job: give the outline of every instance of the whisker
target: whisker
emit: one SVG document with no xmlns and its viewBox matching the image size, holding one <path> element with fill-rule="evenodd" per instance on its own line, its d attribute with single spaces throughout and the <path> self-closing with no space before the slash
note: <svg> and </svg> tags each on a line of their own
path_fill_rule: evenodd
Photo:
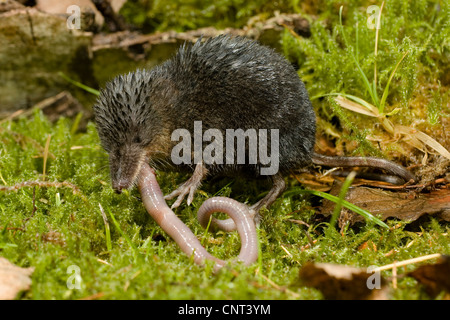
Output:
<svg viewBox="0 0 450 320">
<path fill-rule="evenodd" d="M 98 169 L 93 172 L 96 174 L 96 175 L 102 173 L 107 171 L 105 170 L 107 170 L 109 166 L 107 165 L 105 165 L 98 168 Z M 109 177 L 109 174 L 108 175 Z"/>
</svg>

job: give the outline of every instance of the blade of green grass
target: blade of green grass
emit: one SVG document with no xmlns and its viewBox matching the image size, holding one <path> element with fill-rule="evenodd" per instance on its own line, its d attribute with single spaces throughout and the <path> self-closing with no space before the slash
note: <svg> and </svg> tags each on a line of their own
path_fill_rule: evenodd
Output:
<svg viewBox="0 0 450 320">
<path fill-rule="evenodd" d="M 136 261 L 137 255 L 137 249 L 131 241 L 130 239 L 120 227 L 119 223 L 118 223 L 110 209 L 108 207 L 108 212 L 116 228 L 126 241 L 132 250 L 134 258 L 135 258 Z"/>
<path fill-rule="evenodd" d="M 378 107 L 377 100 L 373 91 L 373 88 L 364 72 L 360 66 L 358 61 L 352 50 L 349 50 L 352 57 L 358 70 L 365 85 L 367 89 L 368 90 L 374 104 Z M 339 12 L 340 29 L 343 37 L 344 42 L 346 46 L 346 47 L 351 48 L 348 41 L 343 27 L 342 20 L 342 14 L 343 6 L 341 6 Z"/>
<path fill-rule="evenodd" d="M 15 244 L 9 243 L 0 243 L 0 249 L 16 248 L 19 247 Z"/>
<path fill-rule="evenodd" d="M 345 200 L 342 200 L 342 206 L 362 216 L 367 220 L 373 222 L 378 225 L 389 230 L 389 226 L 379 219 L 375 217 L 369 212 Z M 313 190 L 304 189 L 300 187 L 294 187 L 284 193 L 286 195 L 306 194 L 310 194 L 321 197 L 328 200 L 332 201 L 336 203 L 339 201 L 339 198 L 324 192 Z"/>
<path fill-rule="evenodd" d="M 356 171 L 352 171 L 346 178 L 341 188 L 339 195 L 338 200 L 334 209 L 331 219 L 330 218 L 329 229 L 335 228 L 334 227 L 336 222 L 341 212 L 343 202 L 348 191 L 348 190 L 352 183 L 356 175 Z"/>
<path fill-rule="evenodd" d="M 59 75 L 67 81 L 76 86 L 88 92 L 98 96 L 100 95 L 100 92 L 97 90 L 83 84 L 70 78 L 62 72 L 58 72 Z"/>
<path fill-rule="evenodd" d="M 44 148 L 43 163 L 43 169 L 42 180 L 45 181 L 46 177 L 46 169 L 48 157 L 50 144 L 51 139 L 51 135 L 50 134 L 47 136 L 46 143 Z"/>
<path fill-rule="evenodd" d="M 383 0 L 379 13 L 377 23 L 375 34 L 375 38 L 374 59 L 374 72 L 373 89 L 374 95 L 376 99 L 376 103 L 375 103 L 379 108 L 379 101 L 377 91 L 377 59 L 378 51 L 379 33 L 381 21 L 381 16 L 384 5 L 384 1 Z"/>
<path fill-rule="evenodd" d="M 70 136 L 73 136 L 78 129 L 80 123 L 83 116 L 83 112 L 79 112 L 76 117 L 72 124 L 70 132 Z"/>
<path fill-rule="evenodd" d="M 113 250 L 112 249 L 111 236 L 110 231 L 110 227 L 108 222 L 107 217 L 100 203 L 99 204 L 100 212 L 101 212 L 104 222 L 105 228 L 105 232 L 107 249 L 109 251 Z"/>
<path fill-rule="evenodd" d="M 207 236 L 212 220 L 212 214 L 209 219 L 208 223 L 204 231 L 203 240 L 202 238 L 201 244 L 204 248 L 205 247 L 205 243 Z"/>
<path fill-rule="evenodd" d="M 385 103 L 388 95 L 389 89 L 390 84 L 394 76 L 396 71 L 400 64 L 409 52 L 407 51 L 398 62 L 395 67 L 390 76 L 383 92 L 383 93 L 379 107 L 379 111 L 382 115 L 383 111 L 384 113 Z"/>
<path fill-rule="evenodd" d="M 356 96 L 350 94 L 338 93 L 330 93 L 326 94 L 318 95 L 310 98 L 313 100 L 321 97 L 332 96 L 341 96 L 349 99 L 365 107 L 369 110 L 371 114 L 369 115 L 374 116 L 378 116 L 379 114 L 378 109 L 373 105 L 363 99 Z"/>
<path fill-rule="evenodd" d="M 355 46 L 356 56 L 356 60 L 359 61 L 359 30 L 358 26 L 359 26 L 358 22 L 356 22 L 356 41 Z"/>
</svg>

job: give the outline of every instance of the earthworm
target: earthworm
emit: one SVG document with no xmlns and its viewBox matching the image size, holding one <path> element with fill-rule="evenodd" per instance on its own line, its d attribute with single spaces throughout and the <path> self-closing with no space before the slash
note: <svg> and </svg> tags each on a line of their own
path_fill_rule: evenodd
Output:
<svg viewBox="0 0 450 320">
<path fill-rule="evenodd" d="M 199 209 L 197 215 L 199 222 L 205 229 L 208 225 L 211 214 L 210 213 L 211 211 L 206 211 L 208 207 L 209 202 L 213 202 L 213 199 L 222 199 L 231 200 L 235 202 L 234 206 L 236 209 L 238 208 L 244 213 L 255 223 L 254 218 L 255 214 L 254 210 L 249 210 L 249 208 L 243 204 L 229 198 L 223 197 L 214 197 L 205 201 Z M 227 232 L 231 232 L 237 230 L 237 226 L 234 220 L 230 218 L 222 220 L 211 217 L 210 229 L 218 229 Z M 214 212 L 223 212 L 225 211 L 219 210 L 211 210 Z"/>
<path fill-rule="evenodd" d="M 215 257 L 207 252 L 195 235 L 175 214 L 168 206 L 165 201 L 163 194 L 157 182 L 154 170 L 145 162 L 142 166 L 139 177 L 138 186 L 145 208 L 152 217 L 162 228 L 179 246 L 186 255 L 192 256 L 195 263 L 203 265 L 205 260 L 211 260 L 215 262 L 215 270 L 222 268 L 228 262 Z M 237 259 L 241 261 L 246 265 L 250 265 L 256 261 L 258 253 L 258 245 L 256 229 L 253 220 L 248 211 L 246 205 L 232 199 L 223 197 L 213 197 L 204 202 L 199 209 L 198 214 L 200 220 L 203 225 L 209 221 L 210 215 L 214 212 L 223 212 L 229 215 L 235 223 L 241 239 L 241 249 Z"/>
</svg>

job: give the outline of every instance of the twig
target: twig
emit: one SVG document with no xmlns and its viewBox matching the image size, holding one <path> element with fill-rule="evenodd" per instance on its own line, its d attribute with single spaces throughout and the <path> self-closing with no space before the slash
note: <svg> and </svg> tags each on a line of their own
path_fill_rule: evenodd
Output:
<svg viewBox="0 0 450 320">
<path fill-rule="evenodd" d="M 101 263 L 112 267 L 113 265 L 106 261 L 102 259 L 98 258 L 97 257 L 97 261 Z"/>
<path fill-rule="evenodd" d="M 392 287 L 395 289 L 397 289 L 397 263 L 398 262 L 394 261 L 392 271 Z"/>
<path fill-rule="evenodd" d="M 1 124 L 10 120 L 12 120 L 25 112 L 23 109 L 19 109 L 0 121 L 0 125 Z"/>
<path fill-rule="evenodd" d="M 305 222 L 301 220 L 293 219 L 288 219 L 288 221 L 301 225 L 304 225 L 308 227 L 309 229 L 310 225 Z M 314 241 L 308 231 L 309 230 L 302 230 L 304 231 L 306 236 L 308 239 L 310 246 L 313 247 L 314 245 Z M 318 235 L 321 234 L 316 230 L 312 230 Z"/>
<path fill-rule="evenodd" d="M 277 284 L 264 275 L 259 272 L 259 268 L 257 269 L 256 270 L 256 274 L 258 274 L 265 280 L 273 287 L 278 290 L 282 292 L 284 292 L 292 296 L 297 299 L 301 298 L 300 297 L 300 295 L 284 287 L 282 287 Z"/>
<path fill-rule="evenodd" d="M 425 184 L 411 184 L 408 182 L 402 185 L 389 185 L 381 184 L 373 182 L 362 182 L 354 184 L 354 186 L 368 186 L 375 187 L 383 189 L 398 190 L 419 189 L 421 189 L 439 184 L 445 184 L 447 179 L 443 178 L 438 178 L 438 179 L 428 182 Z"/>
<path fill-rule="evenodd" d="M 43 110 L 48 107 L 57 103 L 61 103 L 65 100 L 69 99 L 70 95 L 67 91 L 63 91 L 58 94 L 54 96 L 45 99 L 39 102 L 30 108 L 26 110 L 23 109 L 19 109 L 0 121 L 0 124 L 17 118 L 20 116 L 30 116 L 36 109 L 41 110 Z"/>
<path fill-rule="evenodd" d="M 440 253 L 435 253 L 437 254 L 432 254 L 415 258 L 397 262 L 376 268 L 371 271 L 376 272 L 377 272 L 391 269 L 415 263 L 421 262 L 432 259 L 438 258 L 442 256 Z"/>
<path fill-rule="evenodd" d="M 122 17 L 115 13 L 109 2 L 110 1 L 102 0 L 92 0 L 92 2 L 100 13 L 102 14 L 105 20 L 105 22 L 108 26 L 108 29 L 112 32 L 122 31 L 126 30 L 126 26 L 124 22 Z"/>
<path fill-rule="evenodd" d="M 310 225 L 309 224 L 301 220 L 293 219 L 288 219 L 286 220 L 300 225 L 304 225 L 308 227 L 309 229 Z"/>
<path fill-rule="evenodd" d="M 285 251 L 290 258 L 293 258 L 293 255 L 282 245 L 279 246 L 284 250 L 282 251 Z"/>
<path fill-rule="evenodd" d="M 1 186 L 0 184 L 0 191 L 16 191 L 24 187 L 36 187 L 34 186 L 43 187 L 54 187 L 58 188 L 67 187 L 71 189 L 72 189 L 73 193 L 80 196 L 83 200 L 83 201 L 87 202 L 87 198 L 86 197 L 80 190 L 77 186 L 69 182 L 65 181 L 61 182 L 35 181 L 26 181 L 14 185 L 12 186 Z"/>
</svg>

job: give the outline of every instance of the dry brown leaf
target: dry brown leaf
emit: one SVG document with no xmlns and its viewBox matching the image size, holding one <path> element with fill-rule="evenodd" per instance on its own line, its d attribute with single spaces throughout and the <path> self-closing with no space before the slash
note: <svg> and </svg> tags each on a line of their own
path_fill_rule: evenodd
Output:
<svg viewBox="0 0 450 320">
<path fill-rule="evenodd" d="M 418 140 L 423 144 L 426 145 L 431 148 L 437 152 L 442 156 L 448 159 L 450 159 L 450 152 L 444 147 L 439 143 L 431 137 L 424 133 L 416 129 L 404 126 L 399 125 L 395 125 L 394 129 L 396 133 L 400 133 L 410 137 L 410 138 Z"/>
<path fill-rule="evenodd" d="M 426 153 L 425 146 L 429 147 L 445 158 L 450 159 L 450 152 L 438 142 L 428 135 L 417 129 L 401 125 L 395 125 L 384 116 L 380 115 L 377 108 L 364 100 L 358 98 L 363 104 L 350 100 L 342 96 L 339 96 L 334 99 L 340 106 L 354 112 L 372 117 L 378 117 L 381 123 L 388 133 L 394 136 L 400 134 L 404 136 L 403 140 L 410 145 L 425 153 Z"/>
<path fill-rule="evenodd" d="M 415 270 L 407 274 L 415 279 L 419 282 L 425 286 L 425 291 L 432 297 L 434 297 L 444 290 L 448 293 L 450 293 L 450 256 L 443 255 L 437 263 L 433 264 L 424 265 L 419 267 Z"/>
<path fill-rule="evenodd" d="M 378 117 L 379 115 L 378 111 L 375 106 L 372 105 L 367 103 L 368 106 L 370 106 L 370 109 L 356 102 L 350 100 L 342 96 L 339 96 L 335 98 L 335 100 L 340 106 L 351 111 L 366 115 L 372 117 Z"/>
<path fill-rule="evenodd" d="M 434 190 L 428 193 L 415 194 L 406 192 L 394 192 L 377 188 L 359 187 L 351 187 L 348 191 L 344 199 L 368 211 L 382 220 L 392 217 L 406 221 L 414 221 L 423 215 L 428 214 L 450 222 L 450 189 L 442 189 Z M 342 208 L 339 224 L 342 227 L 348 223 L 352 224 L 356 222 L 363 221 L 363 217 L 344 208 Z M 334 201 L 324 200 L 321 212 L 322 215 L 329 216 L 333 212 L 335 205 Z M 336 180 L 329 194 L 338 196 L 342 184 Z"/>
<path fill-rule="evenodd" d="M 0 256 L 0 300 L 11 300 L 15 299 L 18 293 L 22 291 L 30 289 L 31 281 L 30 276 L 34 271 L 34 267 L 26 268 L 22 268 L 15 265 L 10 262 L 6 259 Z"/>
<path fill-rule="evenodd" d="M 380 300 L 387 299 L 387 287 L 383 278 L 378 273 L 378 277 L 379 284 L 378 288 L 374 288 L 370 289 L 368 282 L 372 283 L 370 278 L 375 275 L 364 268 L 357 268 L 348 266 L 325 263 L 306 263 L 299 272 L 300 281 L 305 285 L 319 289 L 323 294 L 325 299 L 336 300 Z"/>
</svg>

